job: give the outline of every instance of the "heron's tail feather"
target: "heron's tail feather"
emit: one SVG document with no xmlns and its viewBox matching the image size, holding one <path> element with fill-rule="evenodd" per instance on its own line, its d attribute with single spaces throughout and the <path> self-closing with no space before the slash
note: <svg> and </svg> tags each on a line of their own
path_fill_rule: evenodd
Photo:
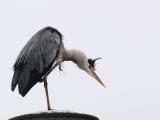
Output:
<svg viewBox="0 0 160 120">
<path fill-rule="evenodd" d="M 38 73 L 34 71 L 31 71 L 26 68 L 22 68 L 24 69 L 22 70 L 17 69 L 14 74 L 12 82 L 12 91 L 14 90 L 17 84 L 18 84 L 19 93 L 24 97 L 29 91 L 38 81 L 40 78 Z"/>
<path fill-rule="evenodd" d="M 19 76 L 18 85 L 19 93 L 23 96 L 25 96 L 26 92 L 26 87 L 27 89 L 30 79 L 30 71 L 26 68 L 24 68 Z"/>
<path fill-rule="evenodd" d="M 34 71 L 28 71 L 26 68 L 26 72 L 24 69 L 23 73 L 24 71 L 24 74 L 22 74 L 22 79 L 19 79 L 18 85 L 19 89 L 19 93 L 24 97 L 35 84 L 40 80 L 40 76 L 37 72 L 33 70 Z"/>
<path fill-rule="evenodd" d="M 18 83 L 20 73 L 20 69 L 16 69 L 18 70 L 15 70 L 12 80 L 11 89 L 13 92 L 15 90 L 16 86 Z"/>
</svg>

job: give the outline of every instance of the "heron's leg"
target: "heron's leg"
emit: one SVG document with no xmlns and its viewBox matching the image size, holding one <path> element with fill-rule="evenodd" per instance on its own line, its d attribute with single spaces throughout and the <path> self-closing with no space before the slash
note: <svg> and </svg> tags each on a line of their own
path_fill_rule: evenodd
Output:
<svg viewBox="0 0 160 120">
<path fill-rule="evenodd" d="M 45 77 L 43 78 L 45 91 L 46 92 L 47 104 L 48 110 L 51 110 L 49 98 L 48 89 L 47 77 Z"/>
</svg>

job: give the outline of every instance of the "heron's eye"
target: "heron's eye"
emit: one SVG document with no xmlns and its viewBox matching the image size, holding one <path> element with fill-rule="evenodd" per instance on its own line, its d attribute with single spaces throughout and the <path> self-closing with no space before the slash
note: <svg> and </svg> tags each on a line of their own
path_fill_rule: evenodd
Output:
<svg viewBox="0 0 160 120">
<path fill-rule="evenodd" d="M 94 70 L 95 68 L 95 61 L 91 59 L 88 59 L 89 67 L 90 68 L 91 66 Z"/>
</svg>

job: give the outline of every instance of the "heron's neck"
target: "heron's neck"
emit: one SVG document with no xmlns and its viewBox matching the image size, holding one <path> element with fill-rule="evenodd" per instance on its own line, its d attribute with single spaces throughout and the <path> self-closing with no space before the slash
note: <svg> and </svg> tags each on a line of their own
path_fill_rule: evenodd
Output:
<svg viewBox="0 0 160 120">
<path fill-rule="evenodd" d="M 80 62 L 82 62 L 87 58 L 83 52 L 79 50 L 75 49 L 72 49 L 68 50 L 66 48 L 63 54 L 63 60 L 66 61 L 71 61 L 77 64 Z"/>
</svg>

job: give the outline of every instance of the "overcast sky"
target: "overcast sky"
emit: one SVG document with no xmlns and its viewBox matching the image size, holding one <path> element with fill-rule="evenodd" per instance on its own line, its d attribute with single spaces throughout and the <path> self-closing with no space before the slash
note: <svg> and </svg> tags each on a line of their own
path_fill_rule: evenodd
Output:
<svg viewBox="0 0 160 120">
<path fill-rule="evenodd" d="M 11 83 L 13 72 L 12 67 L 20 51 L 27 41 L 40 29 L 46 26 L 51 26 L 57 28 L 64 36 L 64 43 L 66 47 L 80 49 L 85 52 L 87 56 L 92 58 L 101 57 L 104 59 L 97 61 L 97 73 L 106 85 L 106 88 L 101 87 L 97 82 L 84 72 L 80 70 L 71 62 L 67 62 L 63 64 L 64 72 L 59 72 L 57 69 L 51 73 L 48 79 L 51 104 L 52 108 L 59 110 L 69 110 L 74 112 L 87 113 L 97 116 L 102 120 L 160 120 L 160 53 L 160 4 L 159 0 L 78 0 L 0 0 L 0 54 L 1 58 L 0 67 L 1 76 L 0 93 L 0 114 L 1 112 L 0 119 L 3 120 L 19 115 L 46 110 L 46 99 L 43 84 L 38 83 L 24 98 L 19 95 L 17 89 L 15 92 L 11 92 Z"/>
</svg>

